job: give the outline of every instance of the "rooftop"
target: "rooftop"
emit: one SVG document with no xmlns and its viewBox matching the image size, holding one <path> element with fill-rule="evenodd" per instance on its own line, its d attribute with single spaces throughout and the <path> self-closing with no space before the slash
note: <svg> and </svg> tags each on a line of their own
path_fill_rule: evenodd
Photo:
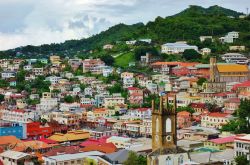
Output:
<svg viewBox="0 0 250 165">
<path fill-rule="evenodd" d="M 84 157 L 91 156 L 99 156 L 104 155 L 104 154 L 98 151 L 93 151 L 89 152 L 78 153 L 72 154 L 66 154 L 54 156 L 47 157 L 47 158 L 56 160 L 57 161 L 65 161 L 70 160 L 83 159 Z"/>
<path fill-rule="evenodd" d="M 27 156 L 30 156 L 30 154 L 25 153 L 21 152 L 8 150 L 9 151 L 6 151 L 0 154 L 1 157 L 4 157 L 13 159 L 17 160 L 23 158 Z"/>
<path fill-rule="evenodd" d="M 228 64 L 230 65 L 217 65 L 218 71 L 221 72 L 249 72 L 248 66 L 246 65 L 232 64 Z"/>
<path fill-rule="evenodd" d="M 208 141 L 218 144 L 230 143 L 234 142 L 234 140 L 236 136 L 229 136 L 227 137 L 219 138 L 210 140 Z"/>
</svg>

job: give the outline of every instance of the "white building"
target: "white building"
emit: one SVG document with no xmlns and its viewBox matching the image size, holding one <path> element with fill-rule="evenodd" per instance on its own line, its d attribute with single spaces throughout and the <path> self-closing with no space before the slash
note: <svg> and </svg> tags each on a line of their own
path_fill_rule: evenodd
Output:
<svg viewBox="0 0 250 165">
<path fill-rule="evenodd" d="M 80 103 L 74 102 L 76 103 L 60 103 L 60 107 L 59 105 L 60 109 L 59 107 L 60 111 L 68 111 L 80 108 Z"/>
<path fill-rule="evenodd" d="M 211 49 L 209 48 L 204 48 L 200 50 L 201 54 L 204 55 L 209 55 L 211 53 Z"/>
<path fill-rule="evenodd" d="M 1 73 L 1 78 L 3 79 L 14 78 L 16 75 L 16 73 L 11 71 L 5 71 Z"/>
<path fill-rule="evenodd" d="M 148 83 L 147 82 L 146 87 L 152 94 L 157 94 L 158 92 L 158 85 L 154 83 Z"/>
<path fill-rule="evenodd" d="M 27 71 L 33 70 L 31 69 L 33 68 L 32 65 L 26 65 L 22 68 Z"/>
<path fill-rule="evenodd" d="M 152 39 L 139 39 L 139 41 L 149 43 L 149 45 L 152 41 Z"/>
<path fill-rule="evenodd" d="M 108 143 L 112 143 L 118 148 L 129 148 L 131 146 L 132 142 L 131 140 L 132 140 L 131 138 L 121 137 L 115 136 L 111 136 L 113 137 L 108 138 L 106 142 Z"/>
<path fill-rule="evenodd" d="M 43 68 L 33 68 L 32 71 L 33 72 L 35 76 L 39 76 L 45 74 L 43 72 Z"/>
<path fill-rule="evenodd" d="M 36 164 L 32 161 L 32 157 L 33 158 L 35 157 L 31 155 L 23 152 L 13 151 L 10 150 L 6 151 L 0 154 L 0 158 L 1 162 L 5 165 L 21 165 L 19 164 L 28 165 L 34 165 Z"/>
<path fill-rule="evenodd" d="M 31 111 L 19 110 L 3 110 L 2 113 L 2 120 L 21 123 L 27 123 L 31 121 L 29 120 L 36 120 L 38 116 L 35 112 Z"/>
<path fill-rule="evenodd" d="M 84 159 L 90 157 L 93 159 L 97 159 L 97 156 L 101 156 L 105 154 L 98 151 L 91 151 L 89 152 L 85 152 L 70 154 L 59 154 L 55 156 L 47 156 L 49 157 L 44 156 L 43 159 L 45 164 L 48 165 L 78 165 L 85 164 L 84 161 L 85 163 Z"/>
<path fill-rule="evenodd" d="M 128 115 L 132 117 L 133 118 L 138 118 L 143 119 L 150 118 L 152 113 L 151 108 L 138 108 L 136 109 L 129 109 L 128 111 Z"/>
<path fill-rule="evenodd" d="M 222 60 L 224 60 L 228 63 L 232 63 L 243 64 L 248 64 L 249 61 L 248 58 L 241 54 L 237 53 L 227 53 L 221 56 Z"/>
<path fill-rule="evenodd" d="M 198 48 L 197 46 L 189 45 L 185 43 L 181 43 L 177 42 L 179 43 L 175 42 L 177 43 L 167 43 L 161 46 L 161 51 L 162 53 L 171 54 L 179 54 L 184 52 L 185 50 L 190 49 L 196 50 L 198 53 Z"/>
<path fill-rule="evenodd" d="M 84 105 L 95 105 L 96 103 L 95 99 L 90 98 L 86 98 L 84 97 L 80 99 L 80 103 Z"/>
<path fill-rule="evenodd" d="M 113 73 L 113 68 L 108 66 L 104 67 L 103 68 L 103 76 L 106 77 L 107 77 Z"/>
<path fill-rule="evenodd" d="M 243 155 L 247 156 L 247 159 L 250 160 L 249 154 L 250 148 L 250 134 L 246 134 L 248 135 L 241 136 L 237 136 L 234 141 L 234 155 L 235 157 L 239 156 L 243 156 Z"/>
<path fill-rule="evenodd" d="M 88 87 L 84 89 L 84 94 L 90 96 L 94 95 L 93 94 L 93 89 L 90 87 Z"/>
<path fill-rule="evenodd" d="M 245 51 L 246 47 L 245 49 L 245 46 L 229 46 L 229 50 L 232 51 Z"/>
<path fill-rule="evenodd" d="M 51 84 L 57 84 L 58 83 L 60 79 L 63 79 L 61 77 L 53 76 L 49 76 L 48 78 L 47 76 L 45 80 L 48 81 L 50 81 Z"/>
<path fill-rule="evenodd" d="M 115 46 L 111 44 L 107 44 L 103 46 L 104 51 L 105 50 L 111 49 Z"/>
<path fill-rule="evenodd" d="M 125 104 L 125 99 L 123 97 L 119 96 L 111 96 L 113 97 L 108 97 L 104 98 L 104 106 L 105 108 L 112 107 L 113 107 L 120 104 Z"/>
<path fill-rule="evenodd" d="M 232 31 L 234 32 L 229 32 L 226 36 L 219 38 L 222 43 L 233 43 L 235 39 L 239 38 L 239 32 L 238 32 Z"/>
<path fill-rule="evenodd" d="M 138 41 L 134 40 L 129 40 L 131 41 L 126 41 L 126 44 L 129 45 L 133 45 Z"/>
<path fill-rule="evenodd" d="M 135 83 L 135 78 L 131 77 L 127 77 L 123 78 L 123 88 L 133 87 L 133 86 Z"/>
<path fill-rule="evenodd" d="M 208 40 L 208 39 L 213 41 L 213 37 L 211 36 L 200 36 L 200 41 L 203 42 L 206 40 Z"/>
<path fill-rule="evenodd" d="M 58 105 L 58 99 L 56 98 L 52 98 L 51 93 L 43 93 L 43 95 L 41 99 L 40 98 L 40 103 L 36 105 L 36 110 L 47 111 L 52 110 L 52 109 L 57 107 Z"/>
</svg>

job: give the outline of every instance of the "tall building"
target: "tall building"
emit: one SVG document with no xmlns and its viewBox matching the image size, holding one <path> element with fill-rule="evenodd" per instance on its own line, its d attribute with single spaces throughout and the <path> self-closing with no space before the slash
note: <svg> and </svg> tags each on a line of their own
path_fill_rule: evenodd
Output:
<svg viewBox="0 0 250 165">
<path fill-rule="evenodd" d="M 159 165 L 163 164 L 172 165 L 182 164 L 187 161 L 189 160 L 189 158 L 187 152 L 177 146 L 177 134 L 176 130 L 177 130 L 176 107 L 176 96 L 174 99 L 173 104 L 169 104 L 168 101 L 168 97 L 167 95 L 165 96 L 161 96 L 159 105 L 156 105 L 153 100 L 152 105 L 152 152 L 148 155 L 148 159 L 147 164 L 150 165 Z"/>
</svg>

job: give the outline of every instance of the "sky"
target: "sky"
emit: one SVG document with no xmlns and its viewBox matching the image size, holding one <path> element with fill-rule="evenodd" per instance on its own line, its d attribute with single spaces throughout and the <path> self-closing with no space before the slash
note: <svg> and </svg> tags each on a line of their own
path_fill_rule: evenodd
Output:
<svg viewBox="0 0 250 165">
<path fill-rule="evenodd" d="M 119 23 L 132 24 L 140 22 L 146 23 L 151 20 L 153 20 L 158 16 L 164 17 L 175 14 L 185 9 L 190 5 L 200 5 L 204 7 L 208 7 L 214 5 L 218 5 L 227 8 L 242 12 L 246 12 L 246 8 L 250 6 L 250 0 L 0 0 L 0 50 L 5 50 L 27 45 L 37 45 L 53 43 L 59 43 L 71 39 L 77 39 L 86 38 L 107 29 L 112 26 Z"/>
</svg>

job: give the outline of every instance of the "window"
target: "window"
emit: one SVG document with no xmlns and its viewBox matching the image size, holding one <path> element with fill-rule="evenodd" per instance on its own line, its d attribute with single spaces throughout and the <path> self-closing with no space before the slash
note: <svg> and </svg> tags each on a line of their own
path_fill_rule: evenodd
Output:
<svg viewBox="0 0 250 165">
<path fill-rule="evenodd" d="M 166 165 L 173 165 L 173 163 L 170 156 L 169 155 L 166 159 Z"/>
<path fill-rule="evenodd" d="M 178 158 L 178 164 L 183 164 L 184 160 L 184 159 L 183 155 L 179 155 L 181 156 Z"/>
<path fill-rule="evenodd" d="M 155 127 L 157 134 L 159 131 L 159 120 L 160 119 L 156 118 L 156 129 Z"/>
<path fill-rule="evenodd" d="M 172 132 L 172 126 L 171 123 L 172 125 L 171 120 L 169 117 L 166 121 L 166 132 L 169 133 L 167 132 Z"/>
</svg>

